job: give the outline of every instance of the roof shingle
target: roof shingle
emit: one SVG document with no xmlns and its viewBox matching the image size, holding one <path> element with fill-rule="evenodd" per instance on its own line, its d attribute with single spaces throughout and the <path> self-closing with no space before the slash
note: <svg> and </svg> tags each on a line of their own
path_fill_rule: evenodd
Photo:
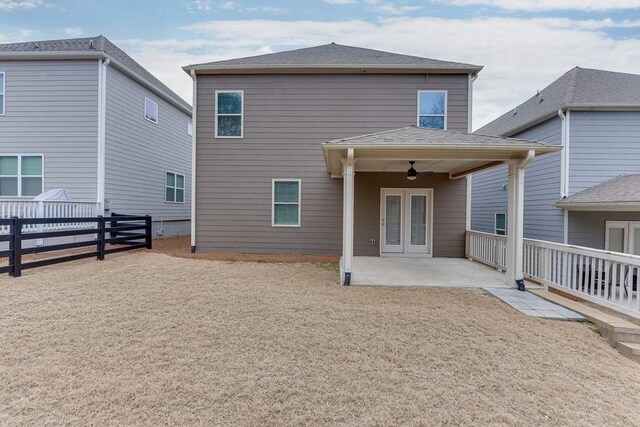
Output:
<svg viewBox="0 0 640 427">
<path fill-rule="evenodd" d="M 333 67 L 358 68 L 379 67 L 400 68 L 410 67 L 439 70 L 460 70 L 465 72 L 478 71 L 483 67 L 469 64 L 445 61 L 387 52 L 371 49 L 347 46 L 331 43 L 331 44 L 242 58 L 190 65 L 183 69 L 188 70 L 217 70 L 247 68 L 310 68 L 319 67 L 328 68 Z"/>
<path fill-rule="evenodd" d="M 582 205 L 615 205 L 636 204 L 640 203 L 640 174 L 631 174 L 627 175 L 622 175 L 574 194 L 561 200 L 555 204 L 558 207 L 578 207 Z"/>
<path fill-rule="evenodd" d="M 636 106 L 640 109 L 640 75 L 581 68 L 575 67 L 535 95 L 523 103 L 476 131 L 477 134 L 509 136 L 527 126 L 557 114 L 558 109 L 565 108 L 591 106 L 595 107 Z"/>
</svg>

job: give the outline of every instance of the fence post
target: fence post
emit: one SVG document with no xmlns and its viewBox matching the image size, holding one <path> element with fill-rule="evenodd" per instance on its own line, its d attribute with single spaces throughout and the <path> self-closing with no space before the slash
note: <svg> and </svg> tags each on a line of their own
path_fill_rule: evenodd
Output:
<svg viewBox="0 0 640 427">
<path fill-rule="evenodd" d="M 147 215 L 145 217 L 145 230 L 146 238 L 145 236 L 146 248 L 148 249 L 152 249 L 152 220 L 151 216 Z"/>
<path fill-rule="evenodd" d="M 11 222 L 9 225 L 9 235 L 10 239 L 8 243 L 9 245 L 9 252 L 8 263 L 10 268 L 9 275 L 14 277 L 14 251 L 15 245 L 14 247 L 15 229 L 15 217 L 10 217 Z"/>
<path fill-rule="evenodd" d="M 22 246 L 22 235 L 23 219 L 15 217 L 17 218 L 13 218 L 13 225 L 14 229 L 13 238 L 13 277 L 20 277 L 21 275 L 22 265 L 21 267 L 22 262 L 21 258 L 22 256 L 21 252 Z"/>
<path fill-rule="evenodd" d="M 105 254 L 105 219 L 102 215 L 98 215 L 98 239 L 97 246 L 98 244 L 97 253 L 98 251 L 97 258 L 99 261 L 104 260 Z"/>
</svg>

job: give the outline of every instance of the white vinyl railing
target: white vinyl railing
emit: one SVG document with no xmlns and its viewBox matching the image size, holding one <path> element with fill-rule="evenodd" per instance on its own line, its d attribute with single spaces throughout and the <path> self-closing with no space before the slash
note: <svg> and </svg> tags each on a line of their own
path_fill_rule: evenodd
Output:
<svg viewBox="0 0 640 427">
<path fill-rule="evenodd" d="M 600 250 L 590 248 L 529 239 L 524 239 L 523 252 L 523 268 L 525 277 L 538 282 L 547 287 L 551 287 L 594 303 L 640 318 L 640 299 L 637 294 L 640 284 L 640 256 Z M 471 231 L 467 231 L 467 257 L 474 260 L 502 270 L 506 269 L 506 236 Z"/>
<path fill-rule="evenodd" d="M 42 201 L 20 200 L 0 200 L 0 218 L 9 218 L 13 217 L 26 218 L 65 218 L 94 217 L 98 215 L 98 205 L 96 202 L 76 201 Z M 55 224 L 51 223 L 38 226 L 33 225 L 25 227 L 24 232 L 37 231 L 44 231 L 66 229 L 74 229 L 87 227 L 87 223 L 75 223 Z M 0 233 L 7 231 L 0 229 Z"/>
</svg>

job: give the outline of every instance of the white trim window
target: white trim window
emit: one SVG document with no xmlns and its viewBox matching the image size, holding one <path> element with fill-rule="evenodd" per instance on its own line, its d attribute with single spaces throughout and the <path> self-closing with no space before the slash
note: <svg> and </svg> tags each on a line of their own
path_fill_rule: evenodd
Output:
<svg viewBox="0 0 640 427">
<path fill-rule="evenodd" d="M 503 236 L 507 234 L 507 214 L 505 213 L 495 213 L 494 220 L 494 234 L 500 235 L 504 235 Z"/>
<path fill-rule="evenodd" d="M 217 90 L 215 93 L 215 138 L 243 138 L 244 110 L 244 91 L 240 90 Z"/>
<path fill-rule="evenodd" d="M 158 104 L 149 98 L 145 97 L 144 102 L 144 118 L 149 121 L 155 124 L 158 124 L 158 117 L 159 115 Z"/>
<path fill-rule="evenodd" d="M 189 136 L 193 136 L 193 124 L 191 121 L 187 123 L 187 133 Z"/>
<path fill-rule="evenodd" d="M 425 128 L 440 129 L 447 129 L 447 91 L 441 91 L 426 90 L 418 92 L 417 126 Z"/>
<path fill-rule="evenodd" d="M 277 227 L 300 227 L 301 221 L 301 179 L 274 179 L 272 182 L 272 226 Z"/>
<path fill-rule="evenodd" d="M 0 72 L 0 116 L 4 116 L 5 114 L 5 81 L 6 79 L 5 72 L 1 71 Z"/>
<path fill-rule="evenodd" d="M 185 176 L 177 173 L 166 171 L 165 188 L 165 202 L 170 203 L 185 203 Z"/>
<path fill-rule="evenodd" d="M 33 197 L 38 195 L 43 192 L 44 180 L 44 168 L 42 155 L 21 154 L 17 155 L 4 155 L 0 156 L 0 197 Z"/>
<path fill-rule="evenodd" d="M 626 253 L 634 255 L 640 255 L 640 222 L 634 221 L 606 221 L 605 240 L 605 250 L 616 252 Z"/>
</svg>

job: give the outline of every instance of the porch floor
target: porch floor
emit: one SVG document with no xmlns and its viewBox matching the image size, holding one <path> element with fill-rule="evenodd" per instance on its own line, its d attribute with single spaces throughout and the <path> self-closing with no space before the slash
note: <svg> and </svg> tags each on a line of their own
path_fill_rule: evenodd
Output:
<svg viewBox="0 0 640 427">
<path fill-rule="evenodd" d="M 490 267 L 462 258 L 403 258 L 381 257 L 366 257 L 356 256 L 353 260 L 351 285 L 397 286 L 434 287 L 481 287 L 509 288 L 504 282 L 504 274 Z"/>
</svg>

